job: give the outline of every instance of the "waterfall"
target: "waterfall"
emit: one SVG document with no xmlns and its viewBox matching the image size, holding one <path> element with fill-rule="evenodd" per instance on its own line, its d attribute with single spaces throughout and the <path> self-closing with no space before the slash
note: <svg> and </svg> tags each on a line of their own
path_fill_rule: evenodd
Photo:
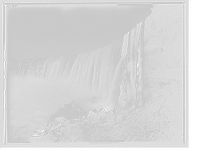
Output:
<svg viewBox="0 0 200 159">
<path fill-rule="evenodd" d="M 142 22 L 142 26 L 138 25 L 138 32 L 137 27 L 133 29 L 130 33 L 125 35 L 126 37 L 120 39 L 112 42 L 112 44 L 106 46 L 89 52 L 81 53 L 77 55 L 64 56 L 59 58 L 43 58 L 17 59 L 11 59 L 7 61 L 8 69 L 13 71 L 19 76 L 29 76 L 34 78 L 53 79 L 57 80 L 61 79 L 70 85 L 75 87 L 73 88 L 79 90 L 84 90 L 84 92 L 90 94 L 85 100 L 89 107 L 94 109 L 99 109 L 102 107 L 108 110 L 112 110 L 117 103 L 115 98 L 118 98 L 120 93 L 115 93 L 119 91 L 119 85 L 122 80 L 122 76 L 123 72 L 120 71 L 124 68 L 123 62 L 125 64 L 125 58 L 128 65 L 131 61 L 133 65 L 129 65 L 126 69 L 126 77 L 130 84 L 129 87 L 130 90 L 135 89 L 135 91 L 130 91 L 134 95 L 130 95 L 135 99 L 135 104 L 136 108 L 145 104 L 145 101 L 143 95 L 144 85 L 143 76 L 143 49 L 144 45 L 143 42 L 144 30 L 145 22 Z M 128 51 L 124 45 L 128 40 L 128 44 L 129 42 Z M 103 101 L 109 101 L 109 107 L 108 103 L 100 104 Z M 122 50 L 126 50 L 129 52 L 128 55 Z M 134 67 L 130 70 L 130 66 Z M 75 95 L 76 95 L 76 91 L 73 91 Z M 138 36 L 135 35 L 139 32 Z M 136 50 L 132 49 L 133 46 Z M 115 94 L 114 98 L 112 94 Z M 134 41 L 139 41 L 138 42 L 132 42 Z M 135 29 L 135 34 L 133 34 Z M 134 77 L 131 79 L 132 75 Z"/>
<path fill-rule="evenodd" d="M 110 45 L 88 52 L 57 58 L 47 58 L 11 59 L 7 59 L 7 90 L 8 124 L 8 134 L 9 140 L 19 140 L 21 132 L 26 132 L 28 136 L 30 131 L 37 128 L 49 118 L 51 114 L 55 113 L 60 108 L 73 101 L 86 110 L 98 109 L 103 108 L 108 111 L 117 108 L 124 108 L 128 105 L 133 107 L 141 105 L 142 97 L 142 67 L 141 28 L 142 24 L 140 22 L 137 26 L 126 34 L 120 39 L 113 41 Z"/>
<path fill-rule="evenodd" d="M 114 41 L 109 45 L 99 49 L 88 52 L 82 53 L 72 56 L 68 56 L 57 58 L 36 59 L 32 58 L 28 59 L 12 59 L 8 61 L 8 69 L 14 72 L 18 76 L 23 77 L 40 78 L 46 80 L 56 80 L 54 81 L 62 80 L 66 85 L 70 85 L 72 90 L 68 90 L 74 92 L 74 98 L 75 102 L 80 103 L 82 102 L 76 101 L 81 91 L 89 95 L 84 100 L 84 105 L 88 104 L 91 109 L 99 109 L 103 107 L 108 110 L 112 110 L 115 106 L 116 102 L 108 106 L 106 105 L 105 101 L 111 101 L 107 98 L 111 98 L 110 92 L 113 92 L 114 83 L 119 86 L 120 81 L 116 79 L 116 75 L 119 69 L 117 66 L 120 60 L 122 47 L 123 39 L 118 40 Z M 115 93 L 116 97 L 120 96 Z M 105 103 L 102 105 L 99 103 Z M 122 64 L 120 63 L 121 68 Z"/>
<path fill-rule="evenodd" d="M 122 40 L 117 40 L 111 44 L 93 51 L 72 56 L 56 58 L 40 59 L 8 59 L 7 83 L 7 92 L 8 120 L 8 140 L 18 140 L 23 131 L 28 132 L 39 127 L 41 123 L 45 123 L 48 118 L 59 109 L 72 101 L 74 101 L 80 106 L 89 111 L 91 109 L 104 107 L 107 109 L 112 109 L 112 105 L 110 103 L 109 96 L 116 65 L 117 65 L 122 47 Z M 24 130 L 20 128 L 24 126 Z"/>
<path fill-rule="evenodd" d="M 119 87 L 121 82 L 123 78 L 123 73 L 125 68 L 126 56 L 128 55 L 125 55 L 127 54 L 123 55 L 118 64 L 116 68 L 116 69 L 113 79 L 112 84 L 112 88 L 110 94 L 111 97 L 110 98 L 115 107 L 117 105 L 120 91 L 120 87 Z"/>
<path fill-rule="evenodd" d="M 145 103 L 144 97 L 143 96 L 144 84 L 143 75 L 144 77 L 143 70 L 143 58 L 144 52 L 143 54 L 144 44 L 144 39 L 143 41 L 144 35 L 144 30 L 145 22 L 143 22 L 141 27 L 139 39 L 138 45 L 138 49 L 137 64 L 136 75 L 137 73 L 136 80 L 136 86 L 135 84 L 137 94 L 136 95 L 136 102 L 135 104 L 136 108 L 144 105 Z"/>
</svg>

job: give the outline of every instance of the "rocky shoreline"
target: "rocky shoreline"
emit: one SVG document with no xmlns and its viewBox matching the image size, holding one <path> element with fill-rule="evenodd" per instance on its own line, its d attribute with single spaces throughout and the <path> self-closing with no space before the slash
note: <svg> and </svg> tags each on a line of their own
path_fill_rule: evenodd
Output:
<svg viewBox="0 0 200 159">
<path fill-rule="evenodd" d="M 40 128 L 45 130 L 42 136 L 36 137 L 31 137 L 30 143 L 44 143 L 83 142 L 90 142 L 91 140 L 102 141 L 113 141 L 120 140 L 126 142 L 136 142 L 140 141 L 144 142 L 151 141 L 161 141 L 180 142 L 182 139 L 180 126 L 181 122 L 179 118 L 178 113 L 180 114 L 173 103 L 176 99 L 175 94 L 173 98 L 169 93 L 168 98 L 162 96 L 155 102 L 140 108 L 134 110 L 132 106 L 128 109 L 125 109 L 119 112 L 115 112 L 111 111 L 107 112 L 102 108 L 98 113 L 91 111 L 80 120 L 75 122 L 73 119 L 67 119 L 64 117 L 58 117 L 47 125 L 44 125 Z"/>
</svg>

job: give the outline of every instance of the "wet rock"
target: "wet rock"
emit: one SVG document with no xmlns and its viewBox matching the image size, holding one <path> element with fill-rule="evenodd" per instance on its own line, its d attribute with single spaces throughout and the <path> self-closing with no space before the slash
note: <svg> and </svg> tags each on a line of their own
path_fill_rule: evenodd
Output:
<svg viewBox="0 0 200 159">
<path fill-rule="evenodd" d="M 63 126 L 67 127 L 70 123 L 70 121 L 68 120 L 64 122 L 63 121 Z"/>
<path fill-rule="evenodd" d="M 83 140 L 83 135 L 81 127 L 77 124 L 69 124 L 63 129 L 62 134 L 62 138 L 64 142 L 70 141 L 68 142 L 74 142 L 78 141 Z"/>
<path fill-rule="evenodd" d="M 83 119 L 84 116 L 85 118 L 88 114 L 89 113 L 80 106 L 74 102 L 72 102 L 70 106 L 69 106 L 71 111 L 71 115 L 70 118 L 73 119 Z M 65 108 L 67 108 L 66 105 Z"/>
<path fill-rule="evenodd" d="M 54 122 L 50 122 L 48 123 L 47 124 L 48 129 L 49 128 L 53 126 L 54 124 Z"/>
<path fill-rule="evenodd" d="M 65 121 L 65 117 L 61 116 L 62 117 L 57 117 L 55 120 L 55 121 L 60 122 L 64 122 Z"/>
<path fill-rule="evenodd" d="M 83 131 L 82 130 L 79 126 L 79 125 L 75 123 L 76 124 L 72 124 L 70 128 L 70 138 L 72 142 L 79 142 L 84 140 Z"/>
<path fill-rule="evenodd" d="M 99 120 L 99 123 L 100 125 L 108 123 L 108 120 L 106 116 L 101 116 Z"/>
<path fill-rule="evenodd" d="M 83 122 L 87 122 L 88 120 L 87 114 L 83 115 L 81 122 L 82 121 Z"/>
<path fill-rule="evenodd" d="M 93 123 L 98 123 L 99 121 L 99 117 L 98 113 L 96 113 L 92 111 L 90 111 L 88 115 L 88 122 Z"/>
<path fill-rule="evenodd" d="M 70 142 L 70 133 L 69 135 L 70 129 L 70 124 L 71 123 L 67 122 L 66 121 L 65 126 L 62 131 L 61 134 L 61 138 L 63 142 Z M 69 121 L 69 120 L 68 119 L 68 121 Z"/>
<path fill-rule="evenodd" d="M 115 115 L 113 111 L 109 111 L 107 114 L 107 117 L 108 121 L 113 121 L 113 120 L 115 117 Z"/>
<path fill-rule="evenodd" d="M 99 115 L 99 117 L 107 115 L 106 114 L 106 113 L 105 109 L 100 109 L 98 113 Z"/>
<path fill-rule="evenodd" d="M 107 111 L 105 109 L 101 109 L 99 112 L 99 123 L 102 124 L 110 124 L 114 122 L 115 118 L 115 114 L 113 110 Z"/>
<path fill-rule="evenodd" d="M 62 125 L 62 123 L 58 123 L 57 122 L 53 123 L 49 129 L 51 130 L 49 131 L 53 131 L 60 128 Z"/>
<path fill-rule="evenodd" d="M 43 125 L 42 124 L 41 129 L 47 129 L 49 127 L 44 125 Z"/>
<path fill-rule="evenodd" d="M 54 121 L 56 118 L 61 117 L 62 117 L 68 120 L 75 119 L 82 119 L 87 116 L 88 112 L 87 114 L 87 111 L 86 111 L 76 103 L 74 102 L 69 103 L 71 104 L 65 104 L 64 107 L 58 109 L 58 111 L 50 116 L 50 121 Z"/>
</svg>

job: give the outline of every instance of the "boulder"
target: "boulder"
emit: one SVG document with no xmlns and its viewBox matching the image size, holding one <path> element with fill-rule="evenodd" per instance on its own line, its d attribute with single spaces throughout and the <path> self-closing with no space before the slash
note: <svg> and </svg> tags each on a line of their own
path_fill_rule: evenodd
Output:
<svg viewBox="0 0 200 159">
<path fill-rule="evenodd" d="M 64 122 L 65 121 L 65 117 L 61 116 L 62 117 L 57 117 L 55 120 L 55 121 L 60 122 Z"/>
<path fill-rule="evenodd" d="M 51 118 L 51 121 L 55 121 L 56 119 L 60 121 L 62 121 L 65 119 L 63 118 L 68 119 L 82 119 L 82 118 L 86 113 L 79 105 L 72 101 L 70 104 L 66 104 L 65 103 L 64 108 L 60 108 L 56 113 L 52 114 L 50 118 Z"/>
<path fill-rule="evenodd" d="M 75 123 L 73 124 L 71 124 L 70 127 L 70 138 L 72 142 L 79 142 L 84 140 L 83 132 L 79 125 Z"/>
<path fill-rule="evenodd" d="M 99 124 L 100 126 L 105 124 L 109 121 L 108 120 L 106 116 L 101 116 L 99 119 Z"/>
<path fill-rule="evenodd" d="M 98 113 L 96 113 L 92 111 L 90 111 L 88 115 L 88 121 L 91 123 L 98 123 L 99 121 L 99 117 Z"/>
<path fill-rule="evenodd" d="M 42 124 L 41 129 L 48 129 L 48 126 L 43 125 Z"/>
<path fill-rule="evenodd" d="M 68 124 L 62 131 L 62 138 L 64 142 L 75 142 L 79 140 L 83 140 L 83 136 L 81 127 L 77 124 Z"/>
<path fill-rule="evenodd" d="M 98 113 L 100 117 L 103 116 L 107 115 L 106 114 L 106 113 L 105 109 L 100 109 Z"/>
<path fill-rule="evenodd" d="M 113 121 L 115 117 L 115 115 L 113 111 L 109 111 L 107 114 L 107 117 L 108 121 Z"/>
<path fill-rule="evenodd" d="M 74 102 L 72 102 L 70 108 L 70 118 L 73 119 L 83 119 L 84 116 L 85 118 L 88 114 L 89 113 L 76 103 Z"/>
<path fill-rule="evenodd" d="M 113 111 L 105 112 L 105 110 L 103 109 L 99 111 L 99 124 L 102 125 L 112 122 L 114 122 L 115 115 Z"/>
<path fill-rule="evenodd" d="M 68 121 L 64 122 L 64 126 L 65 126 L 62 131 L 61 133 L 61 137 L 62 141 L 67 142 L 71 141 L 70 140 L 70 134 L 69 136 L 70 128 L 70 120 L 66 120 Z"/>
</svg>

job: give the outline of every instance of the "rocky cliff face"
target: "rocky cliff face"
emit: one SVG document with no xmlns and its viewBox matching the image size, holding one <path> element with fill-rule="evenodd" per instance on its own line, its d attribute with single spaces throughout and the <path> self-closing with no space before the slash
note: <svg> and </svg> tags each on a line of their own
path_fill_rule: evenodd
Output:
<svg viewBox="0 0 200 159">
<path fill-rule="evenodd" d="M 183 102 L 184 98 L 183 93 L 183 87 L 184 85 L 183 80 L 184 76 L 183 72 L 184 62 L 183 64 L 184 57 L 183 46 L 183 10 L 182 5 L 154 5 L 152 13 L 147 19 L 145 29 L 145 43 L 144 66 L 144 98 L 146 102 L 146 107 L 158 107 L 160 112 L 169 119 L 170 123 L 169 134 L 168 135 L 175 140 L 182 141 L 183 130 L 184 128 L 183 121 L 184 107 Z M 155 114 L 157 114 L 159 112 L 155 111 Z"/>
<path fill-rule="evenodd" d="M 143 95 L 145 99 L 147 105 L 154 101 L 154 102 L 162 96 L 169 94 L 178 95 L 179 97 L 177 102 L 181 102 L 183 82 L 183 5 L 154 5 L 153 11 L 150 16 L 146 19 L 145 23 L 144 36 L 144 57 L 143 61 L 144 81 L 145 89 L 144 87 Z M 118 103 L 115 108 L 115 111 L 118 111 L 124 108 L 128 103 L 132 103 L 133 108 L 135 105 L 136 91 L 135 91 L 136 63 L 137 56 L 138 50 L 139 32 L 140 34 L 141 22 L 128 34 L 131 34 L 130 44 L 127 43 L 128 51 L 130 51 L 130 62 L 126 65 L 126 69 L 123 74 L 123 79 L 120 88 L 121 93 L 119 98 Z M 127 35 L 125 35 L 123 39 L 127 39 Z"/>
<path fill-rule="evenodd" d="M 145 89 L 144 87 L 143 96 L 146 102 L 144 106 L 135 110 L 134 112 L 139 111 L 143 115 L 133 114 L 131 115 L 135 122 L 136 128 L 140 122 L 146 126 L 147 130 L 155 131 L 158 136 L 159 134 L 158 141 L 163 137 L 171 140 L 178 141 L 182 141 L 183 139 L 183 100 L 183 60 L 184 56 L 183 43 L 183 5 L 168 5 L 154 5 L 151 15 L 145 20 L 144 37 L 144 57 L 143 61 L 144 81 Z M 135 93 L 134 88 L 130 90 L 131 83 L 135 82 L 135 78 L 134 71 L 135 62 L 132 57 L 132 61 L 127 65 L 123 75 L 123 79 L 120 88 L 121 93 L 117 104 L 114 109 L 117 117 L 126 116 L 130 116 L 129 110 L 135 109 Z M 130 32 L 135 35 L 131 37 L 136 44 L 138 43 L 138 34 L 141 24 L 139 24 Z M 137 53 L 137 44 L 133 49 L 135 50 L 131 53 Z M 127 104 L 131 106 L 131 108 L 126 110 Z M 136 120 L 140 120 L 139 123 Z M 145 124 L 146 122 L 151 124 Z M 157 128 L 153 126 L 158 126 Z"/>
</svg>

